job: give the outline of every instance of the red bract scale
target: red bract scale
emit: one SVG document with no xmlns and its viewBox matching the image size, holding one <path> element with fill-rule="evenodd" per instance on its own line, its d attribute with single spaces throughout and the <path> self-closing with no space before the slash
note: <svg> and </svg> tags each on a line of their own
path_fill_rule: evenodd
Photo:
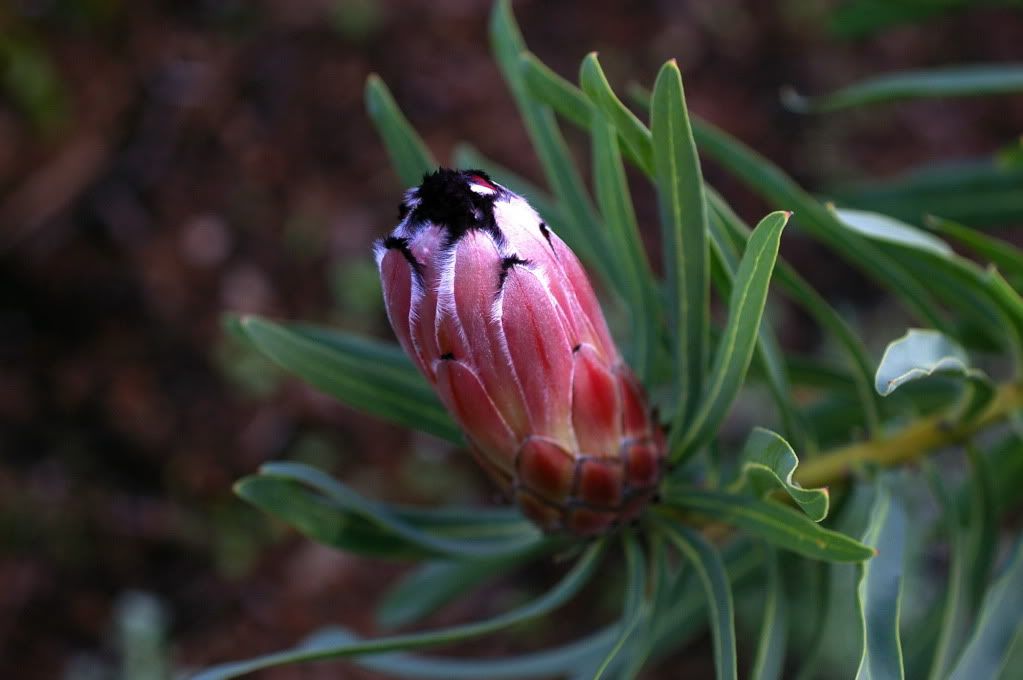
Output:
<svg viewBox="0 0 1023 680">
<path fill-rule="evenodd" d="M 542 529 L 592 536 L 638 516 L 654 495 L 662 474 L 665 444 L 641 388 L 613 342 L 592 287 L 577 257 L 522 198 L 494 182 L 484 172 L 441 169 L 407 192 L 400 209 L 400 224 L 375 248 L 388 316 L 398 340 L 463 429 L 473 454 L 490 476 L 516 501 L 524 513 Z"/>
</svg>

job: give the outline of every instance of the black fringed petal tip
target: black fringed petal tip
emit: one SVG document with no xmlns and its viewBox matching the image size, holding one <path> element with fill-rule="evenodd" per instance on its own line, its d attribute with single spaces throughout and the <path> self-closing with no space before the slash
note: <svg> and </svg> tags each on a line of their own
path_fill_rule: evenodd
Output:
<svg viewBox="0 0 1023 680">
<path fill-rule="evenodd" d="M 413 223 L 431 222 L 446 229 L 449 235 L 448 242 L 453 243 L 471 229 L 486 229 L 498 240 L 502 237 L 494 216 L 494 202 L 506 192 L 491 181 L 487 174 L 479 170 L 463 170 L 439 168 L 435 173 L 424 175 L 422 184 L 414 191 L 418 201 L 411 215 Z"/>
</svg>

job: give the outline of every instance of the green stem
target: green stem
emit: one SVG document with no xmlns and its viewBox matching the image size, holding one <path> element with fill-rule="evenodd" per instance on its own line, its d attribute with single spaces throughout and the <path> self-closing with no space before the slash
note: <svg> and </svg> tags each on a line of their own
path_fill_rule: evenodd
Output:
<svg viewBox="0 0 1023 680">
<path fill-rule="evenodd" d="M 891 435 L 836 448 L 802 464 L 796 471 L 794 479 L 807 488 L 816 488 L 832 484 L 848 476 L 856 467 L 866 463 L 874 463 L 885 466 L 893 466 L 916 459 L 935 449 L 962 441 L 988 426 L 1005 419 L 1014 411 L 1023 407 L 1023 386 L 1015 383 L 1007 383 L 1000 386 L 989 405 L 980 416 L 967 423 L 958 425 L 950 421 L 947 414 L 942 414 L 926 417 L 911 424 Z"/>
</svg>

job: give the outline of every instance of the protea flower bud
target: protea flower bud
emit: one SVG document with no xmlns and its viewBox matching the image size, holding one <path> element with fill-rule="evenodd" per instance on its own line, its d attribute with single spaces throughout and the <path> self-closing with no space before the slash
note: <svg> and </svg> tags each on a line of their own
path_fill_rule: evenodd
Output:
<svg viewBox="0 0 1023 680">
<path fill-rule="evenodd" d="M 524 199 L 490 180 L 484 172 L 440 169 L 404 195 L 398 227 L 375 247 L 388 316 L 401 344 L 461 426 L 478 461 L 536 524 L 547 531 L 566 530 L 583 535 L 600 533 L 639 514 L 654 493 L 662 473 L 664 438 L 651 416 L 639 384 L 617 351 L 590 283 L 576 256 L 550 229 Z"/>
</svg>

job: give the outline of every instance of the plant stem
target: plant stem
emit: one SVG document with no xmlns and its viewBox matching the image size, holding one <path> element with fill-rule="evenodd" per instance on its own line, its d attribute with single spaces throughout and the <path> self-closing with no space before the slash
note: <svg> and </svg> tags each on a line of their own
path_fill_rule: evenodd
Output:
<svg viewBox="0 0 1023 680">
<path fill-rule="evenodd" d="M 800 465 L 795 474 L 796 480 L 805 488 L 815 488 L 832 484 L 848 476 L 856 467 L 865 463 L 874 463 L 885 466 L 891 466 L 910 461 L 940 447 L 960 442 L 989 425 L 1005 419 L 1014 410 L 1023 408 L 1023 386 L 1015 383 L 1007 383 L 999 386 L 990 403 L 980 416 L 965 424 L 955 424 L 947 413 L 927 417 L 917 421 L 890 435 L 833 449 Z"/>
</svg>

